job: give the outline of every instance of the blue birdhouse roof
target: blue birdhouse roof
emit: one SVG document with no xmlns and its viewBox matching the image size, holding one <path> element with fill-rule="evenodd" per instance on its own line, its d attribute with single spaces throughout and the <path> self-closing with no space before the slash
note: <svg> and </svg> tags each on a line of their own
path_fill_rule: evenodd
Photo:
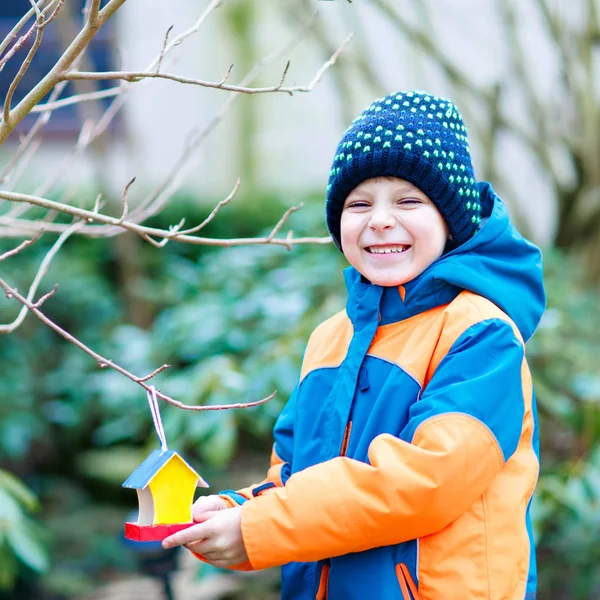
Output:
<svg viewBox="0 0 600 600">
<path fill-rule="evenodd" d="M 203 481 L 193 468 L 188 465 L 175 451 L 168 450 L 164 451 L 157 449 L 152 452 L 137 468 L 122 485 L 124 488 L 140 489 L 144 489 L 158 472 L 169 460 L 175 456 L 179 458 L 197 476 L 198 480 Z"/>
</svg>

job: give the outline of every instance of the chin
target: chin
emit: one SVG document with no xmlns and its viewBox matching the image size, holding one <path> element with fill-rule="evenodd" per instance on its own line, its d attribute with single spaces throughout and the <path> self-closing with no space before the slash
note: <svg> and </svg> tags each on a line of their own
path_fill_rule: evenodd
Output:
<svg viewBox="0 0 600 600">
<path fill-rule="evenodd" d="M 400 276 L 391 274 L 387 275 L 379 274 L 373 274 L 370 276 L 367 274 L 363 274 L 365 278 L 369 280 L 373 284 L 378 285 L 384 287 L 396 287 L 405 284 L 413 278 L 410 276 Z"/>
</svg>

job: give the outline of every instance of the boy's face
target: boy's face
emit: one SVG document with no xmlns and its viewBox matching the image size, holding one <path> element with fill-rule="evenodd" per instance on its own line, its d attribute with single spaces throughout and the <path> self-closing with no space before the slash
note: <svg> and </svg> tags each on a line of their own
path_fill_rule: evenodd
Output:
<svg viewBox="0 0 600 600">
<path fill-rule="evenodd" d="M 341 243 L 343 252 L 350 264 L 372 283 L 384 286 L 398 286 L 411 281 L 442 255 L 449 236 L 448 228 L 441 214 L 427 195 L 405 180 L 391 177 L 380 177 L 367 180 L 358 185 L 346 198 L 341 217 Z"/>
</svg>

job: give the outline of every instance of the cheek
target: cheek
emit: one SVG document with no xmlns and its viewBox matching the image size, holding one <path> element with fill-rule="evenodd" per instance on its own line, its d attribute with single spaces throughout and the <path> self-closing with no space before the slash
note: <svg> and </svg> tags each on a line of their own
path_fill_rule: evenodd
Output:
<svg viewBox="0 0 600 600">
<path fill-rule="evenodd" d="M 360 225 L 359 220 L 353 217 L 353 215 L 343 212 L 340 224 L 340 236 L 343 247 L 346 246 L 350 247 L 357 244 L 360 233 Z"/>
<path fill-rule="evenodd" d="M 446 245 L 448 237 L 448 230 L 445 222 L 436 215 L 423 215 L 424 218 L 417 220 L 413 223 L 412 232 L 416 242 L 424 250 L 441 255 Z"/>
</svg>

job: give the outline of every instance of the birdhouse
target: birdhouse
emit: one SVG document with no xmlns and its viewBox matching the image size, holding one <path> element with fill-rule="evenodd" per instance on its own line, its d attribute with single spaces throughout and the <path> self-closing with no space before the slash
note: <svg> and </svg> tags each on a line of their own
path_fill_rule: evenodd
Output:
<svg viewBox="0 0 600 600">
<path fill-rule="evenodd" d="M 137 490 L 139 509 L 137 523 L 126 522 L 125 527 L 125 538 L 138 541 L 154 541 L 161 540 L 172 534 L 193 524 L 192 507 L 196 486 L 208 487 L 207 483 L 174 450 L 154 450 L 123 484 L 123 487 Z"/>
</svg>

